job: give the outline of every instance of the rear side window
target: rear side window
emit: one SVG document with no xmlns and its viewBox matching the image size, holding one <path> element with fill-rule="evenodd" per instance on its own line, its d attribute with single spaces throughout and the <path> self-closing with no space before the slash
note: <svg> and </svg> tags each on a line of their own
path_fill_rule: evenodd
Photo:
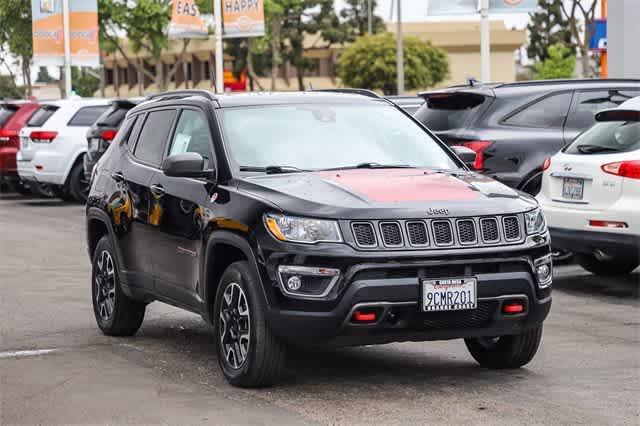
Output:
<svg viewBox="0 0 640 426">
<path fill-rule="evenodd" d="M 107 106 L 93 106 L 87 107 L 80 108 L 68 123 L 68 126 L 83 126 L 87 127 L 95 123 L 99 116 L 105 112 L 109 107 Z"/>
<path fill-rule="evenodd" d="M 568 154 L 600 154 L 626 152 L 640 149 L 640 122 L 636 121 L 616 121 L 612 122 L 599 122 L 576 138 L 564 151 Z"/>
<path fill-rule="evenodd" d="M 600 91 L 584 91 L 576 93 L 571 112 L 570 112 L 566 127 L 579 130 L 586 129 L 595 123 L 595 114 L 601 110 L 606 109 L 615 108 L 627 100 L 640 95 L 640 91 L 626 90 L 602 90 Z"/>
<path fill-rule="evenodd" d="M 0 105 L 0 127 L 1 127 L 14 115 L 17 110 L 17 109 L 10 107 L 12 106 L 4 105 Z"/>
<path fill-rule="evenodd" d="M 159 166 L 163 157 L 163 150 L 176 114 L 176 110 L 162 110 L 150 112 L 147 116 L 139 136 L 138 141 L 134 149 L 133 154 L 136 158 L 144 162 L 155 166 Z"/>
<path fill-rule="evenodd" d="M 108 108 L 104 113 L 100 115 L 96 121 L 96 123 L 102 126 L 109 127 L 119 127 L 126 115 L 130 108 L 126 108 L 121 105 L 116 104 Z"/>
<path fill-rule="evenodd" d="M 112 145 L 120 143 L 126 143 L 131 135 L 132 131 L 137 120 L 139 116 L 134 116 L 124 122 L 120 128 Z"/>
<path fill-rule="evenodd" d="M 27 127 L 40 127 L 44 125 L 47 121 L 60 107 L 53 105 L 43 105 L 33 114 L 27 123 Z"/>
<path fill-rule="evenodd" d="M 572 98 L 572 94 L 567 92 L 546 97 L 538 101 L 504 120 L 505 124 L 527 127 L 548 128 L 562 128 L 566 119 Z"/>
<path fill-rule="evenodd" d="M 457 93 L 445 96 L 429 97 L 427 101 L 419 108 L 415 114 L 415 118 L 432 131 L 443 131 L 453 129 L 465 128 L 467 122 L 475 116 L 482 110 L 482 106 L 486 100 L 485 96 L 474 94 Z"/>
</svg>

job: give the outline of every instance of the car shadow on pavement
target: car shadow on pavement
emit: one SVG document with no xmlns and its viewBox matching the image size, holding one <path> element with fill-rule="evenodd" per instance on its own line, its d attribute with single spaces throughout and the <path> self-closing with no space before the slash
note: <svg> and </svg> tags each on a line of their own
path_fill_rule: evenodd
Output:
<svg viewBox="0 0 640 426">
<path fill-rule="evenodd" d="M 24 206 L 33 207 L 51 207 L 67 205 L 73 205 L 73 204 L 60 199 L 54 199 L 56 198 L 48 199 L 37 199 L 21 201 L 18 203 Z"/>
<path fill-rule="evenodd" d="M 628 299 L 627 298 L 640 299 L 640 273 L 637 269 L 635 273 L 609 277 L 601 277 L 584 271 L 566 276 L 554 276 L 553 285 L 555 289 L 578 295 L 588 295 L 605 296 Z"/>
</svg>

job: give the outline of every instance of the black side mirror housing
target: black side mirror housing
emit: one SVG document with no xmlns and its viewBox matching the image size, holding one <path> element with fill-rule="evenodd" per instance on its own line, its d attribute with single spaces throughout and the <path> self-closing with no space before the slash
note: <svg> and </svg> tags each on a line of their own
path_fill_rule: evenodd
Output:
<svg viewBox="0 0 640 426">
<path fill-rule="evenodd" d="M 209 177 L 213 176 L 213 170 L 204 170 L 204 159 L 200 154 L 193 152 L 186 152 L 184 153 L 174 154 L 165 159 L 162 165 L 162 169 L 165 175 L 175 177 L 188 177 L 192 178 Z"/>
<path fill-rule="evenodd" d="M 467 166 L 471 167 L 474 163 L 477 155 L 475 151 L 467 147 L 460 145 L 456 145 L 451 147 L 452 149 L 457 155 Z"/>
</svg>

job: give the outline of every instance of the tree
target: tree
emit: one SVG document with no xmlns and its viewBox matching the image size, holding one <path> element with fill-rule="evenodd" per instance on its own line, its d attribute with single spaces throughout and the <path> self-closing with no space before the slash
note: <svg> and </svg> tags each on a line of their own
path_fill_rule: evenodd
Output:
<svg viewBox="0 0 640 426">
<path fill-rule="evenodd" d="M 35 81 L 38 83 L 51 83 L 55 81 L 56 80 L 52 77 L 51 77 L 46 66 L 40 66 L 38 72 L 37 76 Z"/>
<path fill-rule="evenodd" d="M 535 64 L 535 79 L 548 79 L 571 78 L 574 76 L 575 64 L 575 56 L 570 48 L 567 47 L 560 43 L 556 43 L 548 48 L 547 54 L 548 58 L 543 62 Z"/>
<path fill-rule="evenodd" d="M 344 23 L 348 30 L 348 41 L 354 41 L 356 37 L 362 36 L 368 33 L 368 0 L 345 0 L 346 6 L 340 10 L 340 16 L 344 21 Z M 372 33 L 374 34 L 386 31 L 386 27 L 383 18 L 372 13 Z M 372 11 L 377 7 L 377 0 L 371 0 L 371 7 Z"/>
<path fill-rule="evenodd" d="M 560 2 L 562 12 L 568 22 L 574 43 L 581 56 L 582 66 L 582 77 L 589 77 L 593 75 L 590 60 L 589 42 L 591 37 L 591 33 L 590 29 L 595 17 L 595 9 L 597 4 L 597 0 L 571 0 Z M 582 25 L 579 24 L 582 20 Z"/>
<path fill-rule="evenodd" d="M 24 97 L 24 90 L 16 86 L 15 81 L 10 75 L 0 75 L 0 99 L 7 98 L 11 98 L 16 99 Z"/>
<path fill-rule="evenodd" d="M 397 89 L 396 56 L 396 45 L 395 36 L 391 33 L 382 33 L 375 35 L 367 35 L 360 38 L 354 43 L 345 49 L 338 61 L 338 75 L 346 86 L 356 87 L 383 91 L 384 95 L 395 94 Z M 445 53 L 440 49 L 432 46 L 431 41 L 423 41 L 415 37 L 404 37 L 403 42 L 405 86 L 408 90 L 424 89 L 444 80 L 449 72 L 449 65 Z"/>
<path fill-rule="evenodd" d="M 74 92 L 81 97 L 92 97 L 99 88 L 100 81 L 96 74 L 96 71 L 90 71 L 86 68 L 72 67 L 72 80 L 73 84 L 72 87 Z"/>
<path fill-rule="evenodd" d="M 23 0 L 0 0 L 0 51 L 2 55 L 1 61 L 7 66 L 5 52 L 8 52 L 20 60 L 21 69 L 24 81 L 27 87 L 27 95 L 31 95 L 31 84 L 30 67 L 33 55 L 32 42 L 31 2 Z"/>
<path fill-rule="evenodd" d="M 545 61 L 548 57 L 547 51 L 549 46 L 559 43 L 563 43 L 567 46 L 571 45 L 571 32 L 568 27 L 568 21 L 564 18 L 561 6 L 563 0 L 538 0 L 538 10 L 531 15 L 531 20 L 527 27 L 529 34 L 529 44 L 527 47 L 527 53 L 528 57 L 541 62 Z"/>
</svg>

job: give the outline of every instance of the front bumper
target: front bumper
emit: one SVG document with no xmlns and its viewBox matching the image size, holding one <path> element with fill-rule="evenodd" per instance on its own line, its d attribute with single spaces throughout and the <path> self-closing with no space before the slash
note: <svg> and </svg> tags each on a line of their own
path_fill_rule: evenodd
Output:
<svg viewBox="0 0 640 426">
<path fill-rule="evenodd" d="M 551 286 L 540 288 L 535 277 L 533 261 L 549 253 L 548 241 L 536 247 L 509 253 L 475 254 L 461 253 L 445 256 L 431 254 L 423 257 L 373 258 L 369 255 L 361 257 L 327 257 L 326 253 L 318 256 L 290 256 L 282 253 L 272 253 L 265 265 L 263 283 L 271 282 L 270 302 L 266 314 L 271 329 L 282 339 L 299 344 L 324 344 L 339 346 L 376 344 L 392 342 L 438 340 L 517 334 L 541 324 L 548 314 L 551 304 Z M 339 268 L 344 272 L 334 291 L 324 300 L 296 300 L 284 295 L 273 276 L 275 265 L 293 261 L 303 264 Z M 421 278 L 442 278 L 474 276 L 477 280 L 477 308 L 472 310 L 445 312 L 422 312 L 419 307 Z M 367 324 L 352 322 L 354 309 L 366 309 L 378 312 L 376 322 Z M 503 314 L 501 309 L 503 302 L 512 300 L 524 301 L 526 308 L 524 313 L 515 315 Z"/>
</svg>

